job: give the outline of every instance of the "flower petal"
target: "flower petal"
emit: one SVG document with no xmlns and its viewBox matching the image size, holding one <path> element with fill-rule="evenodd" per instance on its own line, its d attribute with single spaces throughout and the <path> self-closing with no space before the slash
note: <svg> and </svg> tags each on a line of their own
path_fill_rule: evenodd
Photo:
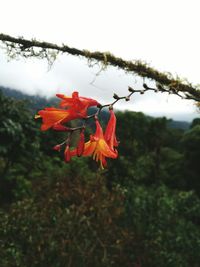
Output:
<svg viewBox="0 0 200 267">
<path fill-rule="evenodd" d="M 107 143 L 106 143 L 104 139 L 100 139 L 98 143 L 97 148 L 102 154 L 103 155 L 106 157 L 113 158 L 117 158 L 117 153 L 109 147 Z"/>
<path fill-rule="evenodd" d="M 84 130 L 83 129 L 80 133 L 80 135 L 77 147 L 77 156 L 79 156 L 80 157 L 83 153 L 85 145 L 85 141 L 84 143 L 85 138 L 84 134 Z"/>
<path fill-rule="evenodd" d="M 102 128 L 97 118 L 95 122 L 96 124 L 96 131 L 94 135 L 94 138 L 98 139 L 96 140 L 100 139 L 104 139 L 103 132 Z"/>
<path fill-rule="evenodd" d="M 110 118 L 105 131 L 104 137 L 109 146 L 113 149 L 114 149 L 114 147 L 118 146 L 118 142 L 117 141 L 115 132 L 116 130 L 116 117 L 113 110 L 110 110 Z"/>
<path fill-rule="evenodd" d="M 84 150 L 82 155 L 84 156 L 88 156 L 92 155 L 96 147 L 97 144 L 98 143 L 89 141 L 85 143 Z"/>
<path fill-rule="evenodd" d="M 38 113 L 39 115 L 42 119 L 43 123 L 41 127 L 41 130 L 45 131 L 52 127 L 52 126 L 56 124 L 65 123 L 71 120 L 78 118 L 80 118 L 80 116 L 72 110 L 70 109 L 67 110 L 54 108 L 45 108 L 44 110 L 40 110 Z"/>
<path fill-rule="evenodd" d="M 83 97 L 79 97 L 79 93 L 75 91 L 75 92 L 72 93 L 72 97 L 65 96 L 64 94 L 57 94 L 55 95 L 63 100 L 60 103 L 60 107 L 72 107 L 74 109 L 84 112 L 89 108 L 87 107 L 96 106 L 99 104 L 96 100 L 89 98 Z"/>
</svg>

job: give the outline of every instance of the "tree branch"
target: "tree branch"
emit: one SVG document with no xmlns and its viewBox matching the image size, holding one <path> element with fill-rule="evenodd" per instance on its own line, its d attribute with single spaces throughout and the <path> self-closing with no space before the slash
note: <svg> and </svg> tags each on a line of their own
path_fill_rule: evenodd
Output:
<svg viewBox="0 0 200 267">
<path fill-rule="evenodd" d="M 22 37 L 17 38 L 4 34 L 0 34 L 0 40 L 6 45 L 8 53 L 12 58 L 16 55 L 20 55 L 26 57 L 34 57 L 47 58 L 51 65 L 56 58 L 58 52 L 67 53 L 76 56 L 81 56 L 89 60 L 90 62 L 93 61 L 101 62 L 105 67 L 109 65 L 117 67 L 126 71 L 130 73 L 134 73 L 141 77 L 150 79 L 158 83 L 157 90 L 163 92 L 163 88 L 170 93 L 174 94 L 179 95 L 179 92 L 183 93 L 185 98 L 194 100 L 200 103 L 200 87 L 194 86 L 190 83 L 182 80 L 178 77 L 174 78 L 170 73 L 162 73 L 144 63 L 140 61 L 127 61 L 121 58 L 115 56 L 108 52 L 91 52 L 87 50 L 82 50 L 70 47 L 66 45 L 59 45 L 51 43 L 38 41 L 34 39 L 30 40 L 25 39 Z M 39 51 L 33 49 L 40 49 Z"/>
</svg>

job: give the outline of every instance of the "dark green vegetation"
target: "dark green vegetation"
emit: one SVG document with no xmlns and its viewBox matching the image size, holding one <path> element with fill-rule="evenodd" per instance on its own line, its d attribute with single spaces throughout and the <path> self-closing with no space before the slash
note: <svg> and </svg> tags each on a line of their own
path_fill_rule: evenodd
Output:
<svg viewBox="0 0 200 267">
<path fill-rule="evenodd" d="M 117 136 L 120 141 L 118 160 L 109 160 L 107 170 L 99 171 L 97 165 L 89 158 L 74 158 L 70 164 L 64 164 L 63 156 L 52 150 L 53 146 L 63 139 L 62 134 L 49 131 L 44 133 L 39 131 L 40 122 L 33 120 L 33 112 L 36 106 L 0 94 L 0 247 L 0 266 L 7 267 L 34 267 L 97 266 L 170 267 L 198 267 L 200 260 L 200 128 L 200 119 L 195 119 L 188 130 L 171 128 L 168 120 L 164 118 L 153 119 L 141 113 L 127 112 L 117 114 L 118 122 Z M 41 100 L 41 108 L 47 105 Z"/>
</svg>

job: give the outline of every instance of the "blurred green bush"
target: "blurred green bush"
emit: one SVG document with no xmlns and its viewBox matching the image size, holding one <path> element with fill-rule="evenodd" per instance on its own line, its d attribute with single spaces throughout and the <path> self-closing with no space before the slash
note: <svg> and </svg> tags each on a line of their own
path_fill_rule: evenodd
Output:
<svg viewBox="0 0 200 267">
<path fill-rule="evenodd" d="M 62 140 L 63 135 L 49 131 L 50 132 L 39 132 L 40 123 L 34 120 L 28 103 L 10 98 L 0 94 L 0 248 L 0 267 L 35 267 L 96 266 L 167 267 L 198 267 L 200 260 L 200 181 L 200 154 L 200 137 L 199 119 L 194 120 L 189 130 L 174 129 L 169 127 L 169 120 L 162 118 L 153 119 L 141 113 L 127 112 L 121 112 L 117 114 L 118 122 L 117 135 L 120 142 L 118 159 L 108 161 L 108 170 L 99 171 L 96 163 L 89 158 L 74 158 L 70 164 L 65 164 L 62 156 L 51 148 Z"/>
</svg>

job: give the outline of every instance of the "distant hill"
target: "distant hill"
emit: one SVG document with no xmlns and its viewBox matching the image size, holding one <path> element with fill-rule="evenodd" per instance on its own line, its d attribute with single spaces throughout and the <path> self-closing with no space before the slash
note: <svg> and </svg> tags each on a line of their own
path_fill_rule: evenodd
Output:
<svg viewBox="0 0 200 267">
<path fill-rule="evenodd" d="M 169 120 L 168 126 L 171 128 L 177 129 L 181 129 L 186 130 L 190 128 L 191 123 L 186 121 L 181 121 L 171 120 L 170 122 Z"/>
<path fill-rule="evenodd" d="M 38 111 L 38 110 L 48 106 L 57 106 L 59 101 L 56 97 L 52 98 L 48 98 L 37 96 L 39 95 L 31 95 L 25 94 L 17 90 L 11 88 L 0 86 L 0 91 L 5 95 L 12 98 L 19 99 L 27 100 L 29 102 L 29 106 L 30 108 L 34 113 Z"/>
<path fill-rule="evenodd" d="M 0 86 L 0 90 L 4 95 L 17 99 L 22 99 L 26 100 L 30 103 L 29 106 L 32 112 L 35 113 L 40 109 L 43 109 L 44 107 L 51 106 L 58 106 L 59 99 L 55 98 L 57 97 L 49 98 L 48 99 L 37 95 L 36 96 L 28 95 L 14 89 L 6 87 Z M 190 123 L 186 121 L 180 121 L 170 120 L 168 124 L 169 128 L 181 129 L 185 130 L 189 129 L 191 123 Z M 103 121 L 108 119 L 109 115 L 107 111 L 105 110 L 103 111 L 102 112 L 102 119 Z M 94 112 L 94 108 L 91 108 L 89 112 L 89 114 L 92 114 Z"/>
</svg>

